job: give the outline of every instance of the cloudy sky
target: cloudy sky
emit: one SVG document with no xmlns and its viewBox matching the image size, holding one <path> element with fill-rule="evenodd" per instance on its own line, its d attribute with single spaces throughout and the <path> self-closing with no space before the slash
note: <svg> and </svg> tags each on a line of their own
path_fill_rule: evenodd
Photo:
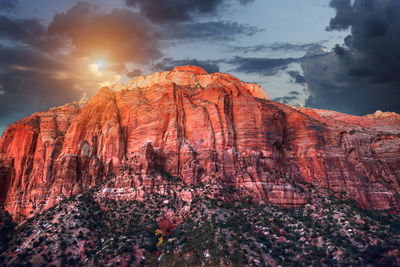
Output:
<svg viewBox="0 0 400 267">
<path fill-rule="evenodd" d="M 260 83 L 274 100 L 289 104 L 328 109 L 359 115 L 371 113 L 377 110 L 400 112 L 400 0 L 179 0 L 93 0 L 89 1 L 61 0 L 0 0 L 0 133 L 12 122 L 34 112 L 92 96 L 100 86 L 116 83 L 124 83 L 136 76 L 162 70 L 168 70 L 177 65 L 193 64 L 201 66 L 210 72 L 228 72 L 246 81 Z"/>
</svg>

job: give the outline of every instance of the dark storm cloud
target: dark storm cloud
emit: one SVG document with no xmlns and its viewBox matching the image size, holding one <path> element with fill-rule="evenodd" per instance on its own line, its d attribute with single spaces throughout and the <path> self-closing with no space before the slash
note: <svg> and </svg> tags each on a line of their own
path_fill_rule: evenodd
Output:
<svg viewBox="0 0 400 267">
<path fill-rule="evenodd" d="M 164 28 L 162 38 L 168 40 L 180 40 L 191 41 L 195 40 L 210 41 L 230 41 L 234 40 L 239 36 L 251 36 L 263 30 L 257 27 L 241 24 L 235 22 L 223 21 L 213 21 L 211 22 L 199 22 L 177 23 L 173 23 L 163 26 Z"/>
<path fill-rule="evenodd" d="M 126 0 L 127 5 L 134 7 L 144 16 L 153 22 L 159 24 L 161 34 L 160 38 L 166 40 L 193 41 L 193 40 L 214 41 L 230 41 L 234 40 L 239 36 L 250 36 L 264 30 L 256 27 L 228 21 L 198 21 L 198 19 L 208 15 L 215 15 L 224 7 L 230 3 L 238 2 L 243 5 L 249 4 L 253 0 L 187 0 L 183 1 L 179 0 Z"/>
<path fill-rule="evenodd" d="M 0 64 L 3 68 L 14 69 L 18 69 L 16 66 L 21 66 L 20 70 L 24 68 L 31 69 L 48 69 L 55 70 L 62 69 L 64 65 L 63 63 L 56 61 L 32 48 L 16 47 L 8 47 L 0 45 L 0 57 L 1 59 Z M 2 68 L 0 71 L 5 71 Z"/>
<path fill-rule="evenodd" d="M 177 66 L 189 65 L 193 65 L 201 67 L 210 73 L 219 72 L 219 67 L 217 63 L 217 61 L 212 60 L 206 61 L 208 60 L 187 59 L 181 60 L 176 60 L 172 58 L 164 58 L 162 61 L 157 63 L 153 65 L 152 69 L 155 71 L 167 71 L 172 69 Z"/>
<path fill-rule="evenodd" d="M 400 1 L 396 0 L 332 0 L 330 4 L 336 11 L 336 15 L 330 22 L 328 30 L 344 30 L 349 29 L 351 33 L 344 39 L 346 46 L 336 46 L 333 53 L 318 59 L 306 61 L 302 64 L 311 95 L 307 102 L 308 106 L 328 108 L 356 114 L 364 114 L 373 112 L 378 109 L 400 112 L 400 77 L 399 73 L 400 45 Z"/>
<path fill-rule="evenodd" d="M 10 11 L 15 10 L 18 4 L 18 0 L 0 0 L 0 10 Z"/>
<path fill-rule="evenodd" d="M 199 16 L 211 15 L 216 14 L 219 9 L 226 5 L 230 1 L 224 0 L 151 0 L 126 0 L 127 5 L 138 9 L 147 18 L 157 23 L 174 22 L 190 21 Z M 242 4 L 247 4 L 253 1 L 251 0 L 238 0 Z"/>
<path fill-rule="evenodd" d="M 351 0 L 331 0 L 330 5 L 330 7 L 335 8 L 337 11 L 336 16 L 330 20 L 330 24 L 329 25 L 328 30 L 343 30 L 347 29 L 354 20 L 354 11 L 352 7 L 351 6 Z"/>
<path fill-rule="evenodd" d="M 117 62 L 129 62 L 133 61 L 141 63 L 145 63 L 158 57 L 161 55 L 158 45 L 155 28 L 145 19 L 139 14 L 127 10 L 115 9 L 108 13 L 97 12 L 90 4 L 83 2 L 78 2 L 74 7 L 63 13 L 56 14 L 53 19 L 48 28 L 50 34 L 66 36 L 71 40 L 74 48 L 74 54 L 78 56 L 93 56 L 105 54 Z"/>
<path fill-rule="evenodd" d="M 287 69 L 291 63 L 299 62 L 300 58 L 253 58 L 237 57 L 233 57 L 235 58 L 225 61 L 228 63 L 235 66 L 234 71 L 238 72 L 247 73 L 252 73 L 262 75 L 270 76 L 275 75 L 279 72 Z"/>
<path fill-rule="evenodd" d="M 298 71 L 289 71 L 287 72 L 291 78 L 293 82 L 297 83 L 302 84 L 306 82 L 305 77 Z"/>
<path fill-rule="evenodd" d="M 16 120 L 28 115 L 36 111 L 45 109 L 78 99 L 82 95 L 82 91 L 75 89 L 71 86 L 71 80 L 63 79 L 58 79 L 50 74 L 48 69 L 52 69 L 53 74 L 66 69 L 66 67 L 63 63 L 55 61 L 49 58 L 36 50 L 20 47 L 8 48 L 0 45 L 0 81 L 0 128 L 4 127 Z"/>
<path fill-rule="evenodd" d="M 334 5 L 337 0 L 331 2 L 331 5 L 336 8 L 336 16 L 330 21 L 329 30 L 336 30 L 351 29 L 351 34 L 345 38 L 345 42 L 349 49 L 349 56 L 342 63 L 355 75 L 368 77 L 377 82 L 400 82 L 400 76 L 398 72 L 400 53 L 400 1 L 396 0 L 357 0 L 352 4 L 348 1 L 344 1 L 339 5 Z M 343 55 L 343 51 L 337 50 L 339 56 Z"/>
<path fill-rule="evenodd" d="M 309 49 L 319 47 L 323 42 L 322 40 L 321 42 L 315 43 L 302 44 L 282 43 L 277 43 L 265 44 L 250 46 L 229 46 L 229 50 L 232 52 L 253 53 L 269 51 L 305 51 Z"/>
<path fill-rule="evenodd" d="M 48 34 L 46 26 L 41 23 L 38 19 L 24 19 L 12 18 L 5 16 L 0 16 L 0 38 L 18 42 L 30 45 L 33 47 L 40 49 L 48 50 L 48 51 L 60 48 L 65 45 L 66 40 L 60 36 L 52 36 Z"/>
<path fill-rule="evenodd" d="M 245 4 L 244 5 L 254 2 L 254 0 L 239 0 L 241 4 Z"/>
<path fill-rule="evenodd" d="M 399 112 L 400 87 L 392 82 L 386 82 L 374 83 L 367 77 L 362 77 L 350 75 L 347 68 L 343 68 L 342 58 L 335 53 L 332 52 L 318 57 L 305 57 L 301 63 L 305 78 L 307 82 L 307 89 L 310 95 L 306 102 L 306 106 L 317 108 L 330 109 L 351 114 L 362 115 L 372 113 L 377 110 L 391 111 L 395 111 Z"/>
</svg>

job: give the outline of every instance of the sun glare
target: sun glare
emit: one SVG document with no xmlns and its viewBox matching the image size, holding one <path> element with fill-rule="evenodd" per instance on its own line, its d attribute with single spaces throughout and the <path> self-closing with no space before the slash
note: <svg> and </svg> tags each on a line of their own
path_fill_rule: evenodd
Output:
<svg viewBox="0 0 400 267">
<path fill-rule="evenodd" d="M 113 70 L 109 68 L 111 65 L 108 61 L 103 58 L 98 59 L 89 61 L 88 57 L 83 59 L 88 61 L 88 68 L 94 77 L 93 77 L 99 87 L 110 86 L 115 84 L 121 79 L 121 75 L 117 74 Z"/>
<path fill-rule="evenodd" d="M 94 63 L 97 67 L 97 68 L 101 70 L 105 68 L 107 66 L 107 62 L 103 59 L 98 59 L 100 60 L 96 60 Z"/>
<path fill-rule="evenodd" d="M 89 64 L 89 68 L 91 72 L 95 75 L 99 77 L 103 75 L 103 73 L 105 70 L 107 66 L 107 62 L 105 60 L 101 59 L 94 61 L 93 63 Z"/>
</svg>

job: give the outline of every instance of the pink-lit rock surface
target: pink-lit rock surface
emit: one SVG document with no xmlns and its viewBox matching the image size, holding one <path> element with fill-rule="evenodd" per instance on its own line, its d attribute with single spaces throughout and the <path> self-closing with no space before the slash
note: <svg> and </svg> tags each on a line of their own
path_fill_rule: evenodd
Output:
<svg viewBox="0 0 400 267">
<path fill-rule="evenodd" d="M 213 184 L 230 184 L 246 194 L 251 194 L 254 200 L 285 206 L 296 206 L 307 202 L 308 194 L 296 188 L 295 183 L 306 182 L 339 192 L 345 192 L 363 207 L 370 209 L 390 209 L 399 210 L 400 174 L 400 124 L 398 119 L 382 119 L 378 116 L 357 117 L 331 111 L 292 107 L 269 100 L 267 95 L 259 85 L 242 82 L 229 74 L 217 73 L 209 74 L 203 69 L 193 66 L 182 66 L 168 72 L 162 72 L 136 78 L 121 90 L 103 88 L 84 105 L 70 104 L 34 114 L 9 126 L 0 140 L 0 203 L 18 220 L 28 217 L 73 194 L 78 193 L 107 179 L 101 191 L 104 196 L 125 199 L 142 199 L 145 194 L 156 192 L 190 200 L 195 192 L 177 190 L 177 185 L 164 177 L 178 178 L 186 184 L 208 183 Z M 217 189 L 209 194 L 219 193 Z"/>
</svg>

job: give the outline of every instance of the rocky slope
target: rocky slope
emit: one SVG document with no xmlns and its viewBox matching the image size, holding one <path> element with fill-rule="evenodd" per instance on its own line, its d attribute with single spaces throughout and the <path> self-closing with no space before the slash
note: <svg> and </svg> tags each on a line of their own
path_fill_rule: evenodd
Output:
<svg viewBox="0 0 400 267">
<path fill-rule="evenodd" d="M 131 201 L 141 200 L 153 193 L 188 201 L 194 198 L 193 190 L 186 187 L 201 184 L 215 185 L 215 190 L 210 190 L 208 197 L 235 199 L 250 196 L 254 202 L 275 204 L 285 207 L 299 206 L 309 202 L 312 194 L 295 186 L 301 182 L 311 183 L 318 188 L 328 188 L 336 192 L 345 192 L 363 208 L 399 211 L 400 173 L 400 124 L 398 119 L 382 119 L 378 116 L 366 117 L 356 117 L 331 111 L 297 108 L 270 101 L 262 88 L 255 84 L 245 83 L 230 75 L 219 73 L 208 74 L 203 69 L 192 66 L 183 66 L 168 72 L 162 72 L 137 78 L 125 86 L 121 85 L 101 89 L 96 96 L 84 104 L 70 104 L 34 114 L 9 126 L 0 139 L 0 204 L 18 221 L 30 217 L 73 195 L 84 192 L 89 188 L 106 181 L 99 193 L 104 199 Z M 235 188 L 235 194 L 225 194 L 219 185 Z M 177 185 L 174 179 L 181 179 Z"/>
<path fill-rule="evenodd" d="M 146 196 L 145 201 L 129 200 L 116 200 L 105 198 L 101 193 L 105 185 L 101 184 L 63 201 L 44 212 L 34 216 L 16 227 L 9 220 L 8 216 L 0 217 L 0 233 L 7 233 L 6 237 L 9 242 L 2 246 L 0 241 L 0 266 L 175 266 L 400 266 L 400 216 L 381 211 L 369 211 L 358 208 L 353 202 L 339 200 L 341 196 L 327 189 L 322 190 L 307 184 L 298 184 L 298 190 L 307 191 L 310 195 L 310 203 L 298 208 L 282 208 L 268 204 L 256 204 L 247 199 L 227 201 L 221 197 L 208 198 L 210 191 L 214 191 L 218 185 L 204 184 L 182 186 L 181 181 L 177 180 L 170 183 L 181 190 L 192 190 L 193 194 L 192 202 L 156 193 Z M 226 195 L 238 193 L 234 187 L 221 188 L 219 184 L 219 189 Z"/>
</svg>

